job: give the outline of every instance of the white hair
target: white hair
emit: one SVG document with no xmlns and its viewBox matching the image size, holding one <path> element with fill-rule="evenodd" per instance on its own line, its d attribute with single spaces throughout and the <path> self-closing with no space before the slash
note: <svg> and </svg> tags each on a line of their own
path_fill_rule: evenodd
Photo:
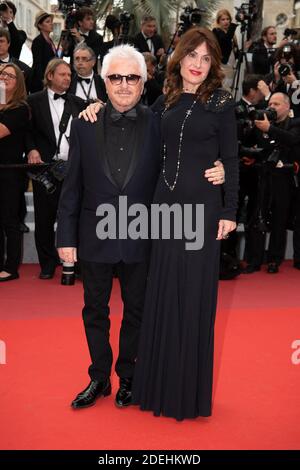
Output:
<svg viewBox="0 0 300 470">
<path fill-rule="evenodd" d="M 104 81 L 107 77 L 108 71 L 110 66 L 112 62 L 115 62 L 119 60 L 127 60 L 131 62 L 135 62 L 139 66 L 142 79 L 144 83 L 147 81 L 147 69 L 145 61 L 143 55 L 132 46 L 124 44 L 126 45 L 121 45 L 111 48 L 105 56 L 103 60 L 101 72 L 101 76 Z"/>
</svg>

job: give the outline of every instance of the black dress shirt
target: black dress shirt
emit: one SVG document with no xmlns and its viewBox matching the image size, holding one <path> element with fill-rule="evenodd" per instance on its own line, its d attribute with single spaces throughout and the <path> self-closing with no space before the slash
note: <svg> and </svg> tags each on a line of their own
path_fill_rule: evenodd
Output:
<svg viewBox="0 0 300 470">
<path fill-rule="evenodd" d="M 105 115 L 105 134 L 106 138 L 105 147 L 108 162 L 112 177 L 120 188 L 122 188 L 129 168 L 132 156 L 132 150 L 134 147 L 136 136 L 136 120 L 132 120 L 124 116 L 114 122 L 111 117 L 111 113 L 113 109 L 111 104 L 109 102 Z"/>
</svg>

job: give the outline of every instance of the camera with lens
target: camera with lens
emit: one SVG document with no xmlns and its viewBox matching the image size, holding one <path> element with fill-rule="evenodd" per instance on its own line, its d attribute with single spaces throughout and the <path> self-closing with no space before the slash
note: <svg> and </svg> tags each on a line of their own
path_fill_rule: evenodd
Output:
<svg viewBox="0 0 300 470">
<path fill-rule="evenodd" d="M 8 6 L 5 2 L 4 2 L 0 4 L 0 13 L 3 12 L 7 11 L 9 7 Z"/>
<path fill-rule="evenodd" d="M 249 114 L 249 118 L 251 121 L 260 120 L 264 120 L 266 115 L 268 120 L 272 123 L 272 122 L 276 122 L 277 118 L 277 113 L 275 109 L 269 107 L 265 109 L 255 109 L 250 111 Z"/>
<path fill-rule="evenodd" d="M 57 183 L 63 181 L 66 175 L 67 171 L 67 162 L 60 159 L 50 164 L 45 169 L 38 173 L 28 172 L 28 176 L 33 180 L 39 183 L 45 189 L 48 194 L 52 194 L 56 191 Z"/>
<path fill-rule="evenodd" d="M 235 7 L 236 11 L 235 20 L 238 22 L 244 23 L 246 21 L 251 21 L 254 19 L 256 12 L 257 7 L 254 1 L 250 1 L 247 3 L 242 3 L 239 7 Z"/>
<path fill-rule="evenodd" d="M 278 70 L 279 73 L 281 77 L 285 77 L 289 75 L 289 74 L 293 72 L 293 69 L 290 64 L 286 63 L 287 64 L 283 64 L 279 65 Z"/>
<path fill-rule="evenodd" d="M 130 22 L 134 19 L 134 15 L 129 13 L 128 11 L 124 11 L 119 14 L 119 20 L 121 32 L 119 36 L 119 42 L 121 42 L 128 38 L 130 26 Z"/>
<path fill-rule="evenodd" d="M 202 13 L 206 13 L 206 9 L 200 8 L 193 8 L 190 6 L 188 6 L 184 8 L 183 12 L 180 16 L 180 19 L 178 31 L 178 35 L 182 35 L 184 33 L 191 27 L 197 25 L 199 26 L 201 22 L 202 18 Z"/>
<path fill-rule="evenodd" d="M 65 18 L 65 29 L 61 33 L 60 42 L 67 42 L 70 46 L 74 40 L 72 35 L 70 31 L 72 29 L 76 26 L 77 20 L 77 13 L 80 8 L 85 7 L 89 7 L 96 2 L 94 0 L 58 0 L 59 5 L 58 9 L 62 12 Z"/>
</svg>

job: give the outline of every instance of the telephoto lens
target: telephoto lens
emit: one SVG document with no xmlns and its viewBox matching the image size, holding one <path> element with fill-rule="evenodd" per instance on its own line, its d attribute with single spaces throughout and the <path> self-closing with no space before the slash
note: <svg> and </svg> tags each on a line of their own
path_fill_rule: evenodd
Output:
<svg viewBox="0 0 300 470">
<path fill-rule="evenodd" d="M 61 284 L 64 285 L 68 286 L 73 285 L 75 284 L 75 280 L 74 263 L 70 263 L 64 262 L 63 264 L 63 268 L 61 280 Z"/>
</svg>

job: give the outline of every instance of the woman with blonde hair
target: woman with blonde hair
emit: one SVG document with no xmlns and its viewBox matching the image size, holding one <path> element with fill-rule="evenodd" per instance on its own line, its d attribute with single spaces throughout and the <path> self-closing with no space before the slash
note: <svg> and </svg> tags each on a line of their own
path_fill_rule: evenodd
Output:
<svg viewBox="0 0 300 470">
<path fill-rule="evenodd" d="M 22 192 L 23 192 L 25 174 L 17 169 L 3 168 L 4 165 L 24 163 L 23 158 L 25 150 L 25 136 L 29 123 L 30 117 L 29 108 L 26 102 L 26 91 L 23 73 L 14 63 L 8 63 L 0 66 L 0 77 L 1 87 L 4 91 L 5 102 L 0 102 L 0 163 L 2 166 L 0 173 L 0 282 L 12 280 L 18 278 L 18 268 L 21 260 L 22 234 L 20 230 L 20 220 L 19 216 Z M 4 250 L 5 242 L 6 238 L 6 260 Z"/>
</svg>

